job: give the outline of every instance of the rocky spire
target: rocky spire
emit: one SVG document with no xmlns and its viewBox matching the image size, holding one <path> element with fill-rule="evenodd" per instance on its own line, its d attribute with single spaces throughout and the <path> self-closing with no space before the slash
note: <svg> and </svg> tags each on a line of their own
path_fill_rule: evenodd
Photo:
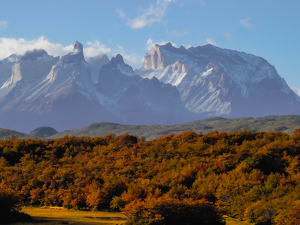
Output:
<svg viewBox="0 0 300 225">
<path fill-rule="evenodd" d="M 112 61 L 110 62 L 117 64 L 124 64 L 124 61 L 122 55 L 118 54 L 110 60 Z"/>
<path fill-rule="evenodd" d="M 83 53 L 83 45 L 77 41 L 76 40 L 73 51 L 66 55 L 61 58 L 61 63 L 77 63 L 81 61 L 85 61 Z"/>
</svg>

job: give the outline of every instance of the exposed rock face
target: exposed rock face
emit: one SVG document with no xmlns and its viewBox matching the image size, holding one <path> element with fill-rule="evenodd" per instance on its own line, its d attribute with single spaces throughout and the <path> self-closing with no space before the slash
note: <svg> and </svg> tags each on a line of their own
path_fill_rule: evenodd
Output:
<svg viewBox="0 0 300 225">
<path fill-rule="evenodd" d="M 11 76 L 12 72 L 12 68 L 14 64 L 20 60 L 21 56 L 22 55 L 20 55 L 13 54 L 8 57 L 2 60 L 0 60 L 0 88 Z"/>
<path fill-rule="evenodd" d="M 208 116 L 214 116 L 237 117 L 250 116 L 255 117 L 259 116 L 289 114 L 299 114 L 300 110 L 300 101 L 293 91 L 291 91 L 284 79 L 280 77 L 274 67 L 265 60 L 263 58 L 241 52 L 219 48 L 212 45 L 207 45 L 194 48 L 185 49 L 184 47 L 174 48 L 170 43 L 162 46 L 157 45 L 145 56 L 143 67 L 135 72 L 145 78 L 150 78 L 155 77 L 165 83 L 171 84 L 176 86 L 180 93 L 182 101 L 187 109 L 196 113 L 204 113 Z"/>
<path fill-rule="evenodd" d="M 145 79 L 134 73 L 132 69 L 129 65 L 125 64 L 121 55 L 117 55 L 116 57 L 113 57 L 109 63 L 103 66 L 99 73 L 99 80 L 96 86 L 98 92 L 102 95 L 102 99 L 101 103 L 112 112 L 128 124 L 173 124 L 191 120 L 195 118 L 193 114 L 187 111 L 182 104 L 178 90 L 173 86 L 168 84 L 164 84 L 155 78 L 151 79 Z"/>
<path fill-rule="evenodd" d="M 26 132 L 42 126 L 51 126 L 58 130 L 75 129 L 100 121 L 121 122 L 119 119 L 109 112 L 99 103 L 97 94 L 91 78 L 90 66 L 85 62 L 83 55 L 83 48 L 81 44 L 76 42 L 73 51 L 60 59 L 51 57 L 43 51 L 33 51 L 25 54 L 20 61 L 13 66 L 13 72 L 11 77 L 0 90 L 0 114 L 5 120 L 0 121 L 0 127 L 5 127 Z"/>
<path fill-rule="evenodd" d="M 0 107 L 4 107 L 0 111 L 6 110 L 10 110 L 14 108 L 21 107 L 21 103 L 26 96 L 31 92 L 33 88 L 41 82 L 47 75 L 51 70 L 52 66 L 58 63 L 59 57 L 54 57 L 50 56 L 43 50 L 35 50 L 33 51 L 27 51 L 24 56 L 20 57 L 20 58 L 12 67 L 11 75 L 3 85 L 0 90 Z"/>
<path fill-rule="evenodd" d="M 262 58 L 249 54 L 220 48 L 210 45 L 187 49 L 183 47 L 175 48 L 170 43 L 162 46 L 156 45 L 150 53 L 145 56 L 143 68 L 135 71 L 123 61 L 123 57 L 118 55 L 109 61 L 106 55 L 91 58 L 85 61 L 82 44 L 76 41 L 73 51 L 61 58 L 49 56 L 45 50 L 35 50 L 26 52 L 23 56 L 13 55 L 0 61 L 0 82 L 2 82 L 0 90 L 0 127 L 12 129 L 24 132 L 28 132 L 38 127 L 52 127 L 59 131 L 70 129 L 78 129 L 90 124 L 103 121 L 138 125 L 149 124 L 161 124 L 170 125 L 212 116 L 237 117 L 254 117 L 270 115 L 300 114 L 300 98 L 289 88 L 284 79 L 279 76 L 274 67 Z"/>
</svg>

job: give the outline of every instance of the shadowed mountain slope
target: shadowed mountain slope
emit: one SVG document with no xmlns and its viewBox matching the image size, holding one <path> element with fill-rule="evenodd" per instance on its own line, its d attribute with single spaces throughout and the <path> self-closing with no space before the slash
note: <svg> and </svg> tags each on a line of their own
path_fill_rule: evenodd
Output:
<svg viewBox="0 0 300 225">
<path fill-rule="evenodd" d="M 228 119 L 217 117 L 200 120 L 187 123 L 169 126 L 155 125 L 146 125 L 140 126 L 128 125 L 124 125 L 112 123 L 100 123 L 92 124 L 82 129 L 62 132 L 48 138 L 53 138 L 62 137 L 66 135 L 85 136 L 104 136 L 109 133 L 113 133 L 119 135 L 127 132 L 132 135 L 144 136 L 148 139 L 154 139 L 167 134 L 173 133 L 178 134 L 182 132 L 191 130 L 205 134 L 211 131 L 217 130 L 221 132 L 226 132 L 242 130 L 250 130 L 254 132 L 259 131 L 280 131 L 292 134 L 294 130 L 300 126 L 300 116 L 289 115 L 287 116 L 270 116 L 259 118 L 244 118 Z"/>
</svg>

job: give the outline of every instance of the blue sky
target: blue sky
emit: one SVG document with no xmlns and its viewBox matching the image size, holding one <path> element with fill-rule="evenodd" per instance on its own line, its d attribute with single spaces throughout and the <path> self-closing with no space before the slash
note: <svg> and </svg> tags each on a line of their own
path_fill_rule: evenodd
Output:
<svg viewBox="0 0 300 225">
<path fill-rule="evenodd" d="M 211 43 L 219 47 L 247 52 L 264 58 L 273 65 L 281 76 L 285 78 L 288 83 L 300 88 L 300 31 L 299 27 L 300 17 L 300 0 L 294 0 L 192 0 L 57 0 L 30 0 L 26 1 L 14 0 L 0 0 L 0 60 L 16 52 L 22 54 L 27 50 L 35 48 L 44 48 L 51 55 L 63 55 L 70 51 L 76 39 L 84 45 L 86 56 L 94 56 L 100 53 L 106 53 L 110 58 L 118 53 L 122 54 L 127 62 L 134 68 L 141 67 L 143 57 L 155 43 L 171 42 L 178 47 L 182 45 L 186 47 L 203 45 Z"/>
</svg>

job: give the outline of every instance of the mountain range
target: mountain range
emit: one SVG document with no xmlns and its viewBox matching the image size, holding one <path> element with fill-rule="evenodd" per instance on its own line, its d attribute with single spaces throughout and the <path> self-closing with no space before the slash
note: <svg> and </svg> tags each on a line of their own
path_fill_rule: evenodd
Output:
<svg viewBox="0 0 300 225">
<path fill-rule="evenodd" d="M 83 45 L 76 41 L 73 51 L 62 57 L 51 57 L 44 49 L 35 49 L 27 52 L 23 55 L 12 55 L 0 61 L 0 127 L 27 133 L 38 127 L 52 127 L 59 131 L 78 129 L 99 122 L 109 122 L 134 125 L 173 125 L 215 116 L 231 118 L 242 117 L 258 117 L 270 115 L 300 114 L 300 98 L 292 91 L 283 78 L 281 78 L 274 67 L 263 58 L 242 52 L 224 49 L 211 45 L 186 48 L 182 47 L 176 48 L 170 43 L 163 45 L 156 45 L 144 58 L 143 67 L 134 71 L 131 66 L 126 64 L 120 54 L 110 59 L 105 55 L 84 59 Z"/>
<path fill-rule="evenodd" d="M 208 116 L 241 117 L 249 116 L 254 117 L 272 115 L 276 115 L 299 114 L 300 101 L 298 96 L 291 90 L 283 78 L 281 78 L 274 67 L 264 59 L 247 53 L 224 49 L 209 44 L 204 46 L 185 48 L 183 46 L 176 48 L 170 43 L 163 45 L 156 45 L 144 58 L 144 63 L 142 68 L 135 72 L 145 78 L 151 78 L 155 77 L 161 81 L 176 86 L 180 93 L 181 99 L 186 108 L 195 113 L 204 113 Z"/>
</svg>

